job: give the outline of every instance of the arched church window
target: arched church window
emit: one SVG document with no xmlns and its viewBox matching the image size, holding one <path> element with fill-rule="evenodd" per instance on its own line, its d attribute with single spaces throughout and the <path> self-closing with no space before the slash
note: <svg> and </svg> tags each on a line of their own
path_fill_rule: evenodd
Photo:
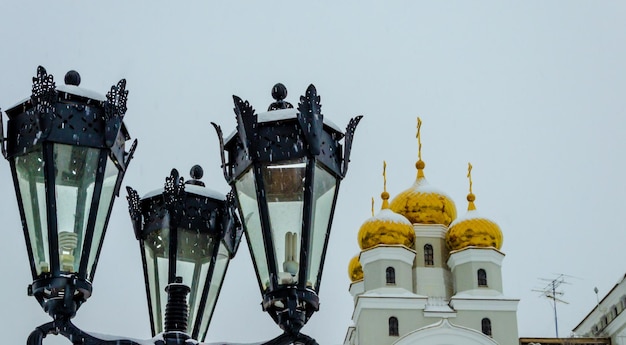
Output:
<svg viewBox="0 0 626 345">
<path fill-rule="evenodd" d="M 395 317 L 390 317 L 388 321 L 389 327 L 389 336 L 399 336 L 399 332 L 398 319 Z"/>
<path fill-rule="evenodd" d="M 392 267 L 387 267 L 386 272 L 386 283 L 389 285 L 393 285 L 396 283 L 395 278 L 395 269 Z"/>
<path fill-rule="evenodd" d="M 433 248 L 431 244 L 427 244 L 425 245 L 424 246 L 424 262 L 425 266 L 430 266 L 434 265 L 434 257 Z"/>
<path fill-rule="evenodd" d="M 491 322 L 489 318 L 483 318 L 481 322 L 482 332 L 484 334 L 490 336 L 492 336 L 492 333 Z"/>
<path fill-rule="evenodd" d="M 486 287 L 487 285 L 487 274 L 485 270 L 483 269 L 479 269 L 477 272 L 478 286 L 481 286 Z"/>
</svg>

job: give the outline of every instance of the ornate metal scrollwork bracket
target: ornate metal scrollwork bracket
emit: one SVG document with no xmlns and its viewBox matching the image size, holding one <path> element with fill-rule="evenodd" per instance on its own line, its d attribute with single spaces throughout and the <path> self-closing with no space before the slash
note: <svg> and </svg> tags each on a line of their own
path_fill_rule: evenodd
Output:
<svg viewBox="0 0 626 345">
<path fill-rule="evenodd" d="M 346 129 L 345 138 L 344 156 L 343 163 L 342 174 L 345 178 L 347 172 L 350 159 L 351 148 L 355 131 L 358 124 L 363 117 L 362 114 L 351 119 L 348 124 Z"/>
<path fill-rule="evenodd" d="M 218 137 L 220 148 L 220 155 L 222 164 L 221 165 L 225 179 L 229 182 L 231 181 L 231 178 L 226 165 L 224 143 L 223 132 L 221 128 L 217 123 L 211 122 L 211 123 L 216 131 Z"/>
<path fill-rule="evenodd" d="M 234 111 L 236 115 L 237 123 L 237 131 L 244 148 L 252 159 L 258 158 L 258 133 L 257 128 L 258 124 L 257 119 L 257 115 L 254 109 L 248 101 L 244 101 L 237 96 L 233 95 L 234 105 Z"/>
<path fill-rule="evenodd" d="M 141 235 L 142 223 L 142 217 L 140 205 L 140 199 L 137 191 L 132 188 L 128 186 L 126 188 L 128 193 L 127 197 L 129 212 L 135 234 L 136 238 L 139 240 Z"/>
</svg>

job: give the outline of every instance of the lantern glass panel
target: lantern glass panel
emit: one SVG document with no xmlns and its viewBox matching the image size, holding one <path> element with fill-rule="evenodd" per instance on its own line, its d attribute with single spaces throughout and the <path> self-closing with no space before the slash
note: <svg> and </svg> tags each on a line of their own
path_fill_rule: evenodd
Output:
<svg viewBox="0 0 626 345">
<path fill-rule="evenodd" d="M 189 310 L 188 327 L 190 330 L 195 325 L 197 313 L 202 296 L 202 293 L 208 274 L 212 256 L 215 249 L 216 239 L 211 237 L 208 232 L 201 232 L 197 230 L 178 228 L 177 233 L 178 233 L 176 265 L 176 277 L 182 277 L 182 283 L 191 289 L 188 299 L 190 308 Z"/>
<path fill-rule="evenodd" d="M 254 173 L 253 169 L 250 169 L 238 179 L 235 184 L 242 219 L 244 220 L 246 235 L 255 265 L 262 291 L 267 289 L 269 285 L 269 272 L 265 252 L 265 247 L 263 239 L 260 217 L 255 185 Z"/>
<path fill-rule="evenodd" d="M 97 257 L 98 251 L 102 242 L 106 225 L 114 198 L 114 192 L 120 171 L 109 156 L 106 161 L 106 166 L 104 169 L 104 175 L 100 198 L 95 225 L 93 239 L 91 247 L 87 269 L 89 273 L 89 280 L 93 282 L 93 277 L 95 273 L 97 262 Z"/>
<path fill-rule="evenodd" d="M 277 165 L 267 165 L 262 168 L 265 191 L 271 227 L 271 233 L 274 245 L 279 284 L 295 284 L 299 269 L 300 251 L 300 245 L 302 229 L 306 167 L 306 158 L 283 162 Z"/>
<path fill-rule="evenodd" d="M 168 284 L 169 256 L 169 239 L 170 233 L 169 228 L 165 228 L 149 233 L 143 242 L 143 246 L 146 260 L 148 285 L 150 293 L 150 299 L 153 324 L 156 333 L 162 333 L 164 322 L 163 316 L 164 308 L 167 302 L 167 295 L 165 288 Z"/>
<path fill-rule="evenodd" d="M 98 205 L 92 201 L 99 158 L 100 150 L 92 148 L 60 144 L 54 144 L 55 182 L 58 238 L 60 262 L 60 271 L 78 273 L 91 205 Z"/>
<path fill-rule="evenodd" d="M 41 146 L 37 146 L 35 150 L 23 155 L 14 157 L 16 178 L 18 182 L 30 243 L 28 244 L 32 252 L 35 271 L 33 275 L 37 276 L 50 271 L 50 260 L 48 244 L 47 215 L 44 178 L 44 166 L 43 155 Z"/>
<path fill-rule="evenodd" d="M 224 278 L 230 259 L 230 255 L 224 243 L 220 241 L 220 245 L 218 255 L 217 254 L 214 270 L 211 279 L 207 284 L 210 284 L 208 292 L 202 320 L 199 331 L 199 336 L 198 340 L 205 341 L 210 321 L 217 301 L 217 297 L 221 289 Z M 207 272 L 209 264 L 203 264 L 203 271 L 205 265 Z M 206 281 L 204 277 L 199 281 Z M 197 310 L 196 306 L 193 310 Z"/>
<path fill-rule="evenodd" d="M 335 192 L 337 184 L 337 179 L 317 162 L 315 169 L 313 196 L 313 218 L 312 235 L 310 244 L 309 255 L 310 265 L 307 280 L 307 287 L 313 287 L 317 291 L 319 286 L 314 286 L 317 281 L 317 277 L 320 271 L 322 263 L 322 256 L 332 210 L 335 199 Z"/>
</svg>

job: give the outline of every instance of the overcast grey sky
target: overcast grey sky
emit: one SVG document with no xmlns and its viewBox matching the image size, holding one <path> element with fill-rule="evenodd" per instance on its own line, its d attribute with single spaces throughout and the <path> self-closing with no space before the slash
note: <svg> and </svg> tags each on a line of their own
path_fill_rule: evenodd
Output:
<svg viewBox="0 0 626 345">
<path fill-rule="evenodd" d="M 413 184 L 417 157 L 416 116 L 422 117 L 423 157 L 429 182 L 454 197 L 459 216 L 466 211 L 467 161 L 472 161 L 477 210 L 495 220 L 503 230 L 505 259 L 503 265 L 505 295 L 521 298 L 518 315 L 520 336 L 554 336 L 552 307 L 533 290 L 546 284 L 538 278 L 552 278 L 561 273 L 574 276 L 563 289 L 568 305 L 559 305 L 560 335 L 567 335 L 597 302 L 592 288 L 599 287 L 601 298 L 626 271 L 624 256 L 626 187 L 624 176 L 626 89 L 626 3 L 614 1 L 435 2 L 415 1 L 237 1 L 227 2 L 205 1 L 1 1 L 0 6 L 0 107 L 4 109 L 29 96 L 37 65 L 44 65 L 60 84 L 67 69 L 81 72 L 83 87 L 104 93 L 122 77 L 128 80 L 129 98 L 126 125 L 140 144 L 123 183 L 144 193 L 159 187 L 173 166 L 185 173 L 196 162 L 205 168 L 205 184 L 224 193 L 228 188 L 221 174 L 217 139 L 209 121 L 219 122 L 226 133 L 236 128 L 231 95 L 235 93 L 263 112 L 271 102 L 270 89 L 277 81 L 286 84 L 293 104 L 312 82 L 322 97 L 323 114 L 343 128 L 353 115 L 366 115 L 357 130 L 349 173 L 342 184 L 321 289 L 321 309 L 303 330 L 323 344 L 340 344 L 351 321 L 352 306 L 347 271 L 348 260 L 358 252 L 357 231 L 370 214 L 370 198 L 382 192 L 381 161 L 388 161 L 388 189 L 392 197 Z M 80 310 L 74 322 L 85 330 L 141 338 L 150 336 L 139 250 L 128 218 L 125 194 L 116 200 L 95 281 L 93 296 Z M 20 344 L 36 326 L 50 319 L 26 293 L 31 279 L 8 163 L 0 163 L 0 214 L 4 235 L 0 242 L 3 307 L 0 316 L 0 332 L 7 343 Z M 279 328 L 260 310 L 260 295 L 245 243 L 231 264 L 209 333 L 209 341 L 262 341 L 279 334 Z"/>
</svg>

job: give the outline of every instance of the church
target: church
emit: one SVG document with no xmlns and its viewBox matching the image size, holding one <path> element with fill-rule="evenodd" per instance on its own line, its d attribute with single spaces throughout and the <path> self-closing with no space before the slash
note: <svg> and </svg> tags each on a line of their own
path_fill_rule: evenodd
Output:
<svg viewBox="0 0 626 345">
<path fill-rule="evenodd" d="M 446 194 L 428 183 L 425 176 L 426 164 L 421 158 L 421 121 L 418 117 L 417 135 L 418 145 L 417 177 L 412 186 L 392 198 L 386 189 L 386 163 L 383 169 L 384 183 L 381 209 L 375 214 L 372 205 L 372 216 L 363 223 L 358 232 L 358 241 L 361 251 L 350 261 L 348 271 L 351 282 L 349 290 L 354 300 L 353 323 L 347 331 L 343 345 L 426 345 L 447 344 L 480 345 L 519 345 L 517 322 L 518 299 L 507 297 L 504 293 L 502 281 L 502 265 L 505 254 L 500 251 L 503 240 L 502 232 L 497 224 L 479 213 L 474 202 L 476 198 L 472 190 L 471 163 L 468 169 L 469 189 L 466 214 L 457 217 L 455 202 Z"/>
</svg>

